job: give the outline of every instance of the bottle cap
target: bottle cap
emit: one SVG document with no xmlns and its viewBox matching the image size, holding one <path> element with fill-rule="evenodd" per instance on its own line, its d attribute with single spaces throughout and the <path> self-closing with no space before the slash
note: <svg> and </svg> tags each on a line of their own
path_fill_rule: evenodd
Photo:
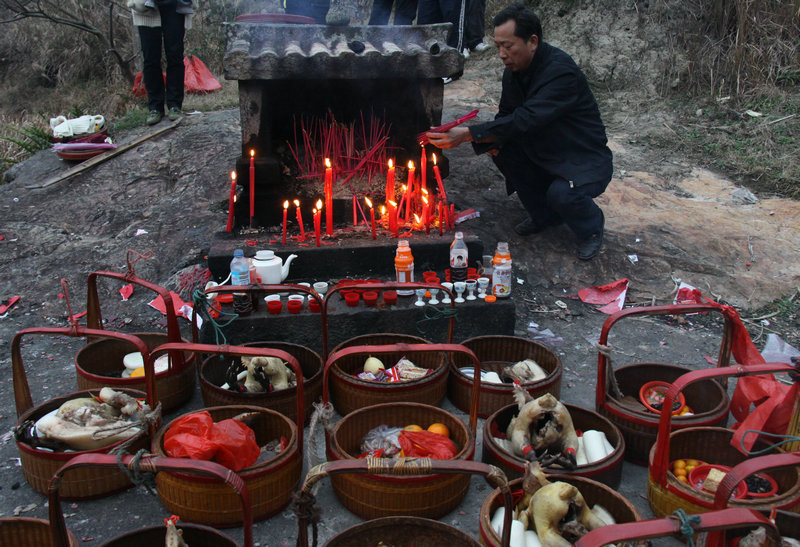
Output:
<svg viewBox="0 0 800 547">
<path fill-rule="evenodd" d="M 241 249 L 235 249 L 233 255 L 235 257 L 242 257 L 243 255 L 243 250 Z"/>
<path fill-rule="evenodd" d="M 496 296 L 492 295 L 486 295 L 484 299 L 485 302 L 492 303 L 496 301 Z"/>
</svg>

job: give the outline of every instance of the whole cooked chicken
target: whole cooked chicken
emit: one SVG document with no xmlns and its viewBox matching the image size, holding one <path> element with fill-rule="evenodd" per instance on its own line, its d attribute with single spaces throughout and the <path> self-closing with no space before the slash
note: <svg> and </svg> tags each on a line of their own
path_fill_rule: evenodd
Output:
<svg viewBox="0 0 800 547">
<path fill-rule="evenodd" d="M 529 461 L 538 460 L 544 465 L 556 463 L 570 469 L 576 468 L 575 456 L 578 446 L 578 439 L 570 416 L 564 404 L 549 393 L 535 399 L 517 384 L 514 389 L 514 396 L 520 412 L 509 423 L 506 434 L 515 455 L 523 457 Z"/>
</svg>

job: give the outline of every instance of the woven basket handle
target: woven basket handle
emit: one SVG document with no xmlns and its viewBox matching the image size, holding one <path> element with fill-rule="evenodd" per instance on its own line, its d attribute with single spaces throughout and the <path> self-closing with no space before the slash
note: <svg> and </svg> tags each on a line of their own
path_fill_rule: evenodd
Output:
<svg viewBox="0 0 800 547">
<path fill-rule="evenodd" d="M 156 408 L 158 402 L 155 384 L 155 375 L 153 362 L 149 359 L 150 353 L 145 343 L 139 338 L 133 335 L 98 329 L 85 328 L 76 324 L 71 327 L 36 327 L 21 330 L 15 334 L 11 344 L 13 381 L 15 402 L 18 417 L 34 406 L 23 362 L 21 351 L 21 341 L 25 336 L 34 334 L 55 335 L 74 337 L 83 337 L 100 336 L 122 340 L 131 344 L 142 354 L 145 362 L 145 381 L 148 403 L 152 409 Z"/>
<path fill-rule="evenodd" d="M 348 285 L 342 285 L 338 284 L 330 288 L 325 295 L 325 308 L 327 308 L 328 302 L 335 294 L 342 291 L 357 290 L 372 290 L 376 289 L 387 290 L 412 290 L 420 288 L 424 288 L 428 289 L 432 288 L 439 289 L 450 296 L 451 300 L 450 309 L 455 310 L 454 292 L 449 290 L 439 283 L 419 282 L 383 282 L 379 283 L 363 283 Z M 449 319 L 447 344 L 452 343 L 455 323 L 455 316 L 451 315 Z M 327 339 L 327 313 L 323 317 L 323 331 Z M 324 358 L 328 358 L 327 351 Z"/>
<path fill-rule="evenodd" d="M 800 452 L 791 453 L 772 454 L 749 459 L 737 465 L 728 473 L 721 482 L 715 494 L 714 503 L 714 509 L 720 509 L 726 507 L 729 499 L 738 484 L 751 475 L 758 472 L 796 466 L 800 466 Z"/>
<path fill-rule="evenodd" d="M 463 353 L 473 361 L 474 367 L 472 397 L 470 408 L 469 426 L 473 434 L 473 443 L 476 436 L 478 406 L 480 393 L 480 361 L 473 351 L 461 344 L 417 344 L 397 343 L 399 344 L 352 346 L 343 348 L 330 355 L 326 361 L 323 373 L 323 403 L 329 403 L 329 370 L 337 360 L 350 355 L 367 353 L 372 355 L 396 352 L 403 352 L 407 354 L 430 352 L 450 352 Z"/>
<path fill-rule="evenodd" d="M 503 547 L 509 546 L 513 505 L 511 493 L 506 476 L 502 470 L 494 466 L 479 462 L 462 460 L 438 460 L 427 458 L 407 458 L 393 459 L 368 457 L 364 459 L 351 459 L 327 462 L 315 466 L 307 474 L 297 498 L 314 501 L 312 491 L 315 484 L 329 475 L 345 473 L 361 473 L 404 476 L 436 473 L 451 474 L 482 474 L 490 485 L 501 490 L 505 512 L 502 542 Z M 298 539 L 296 545 L 300 547 L 308 547 L 308 521 L 307 516 L 313 511 L 307 510 L 298 519 Z"/>
<path fill-rule="evenodd" d="M 303 378 L 302 369 L 297 359 L 286 351 L 270 348 L 259 348 L 247 346 L 214 345 L 190 343 L 166 343 L 154 349 L 150 357 L 153 362 L 160 355 L 173 350 L 191 352 L 235 356 L 253 356 L 276 357 L 287 362 L 295 374 L 296 378 L 296 412 L 298 428 L 298 446 L 302 452 L 303 442 L 304 405 Z"/>
<path fill-rule="evenodd" d="M 729 366 L 734 325 L 732 318 L 720 307 L 710 304 L 675 304 L 670 305 L 627 308 L 619 311 L 608 317 L 604 322 L 598 342 L 602 347 L 607 347 L 611 327 L 624 318 L 644 315 L 648 316 L 661 315 L 678 315 L 714 311 L 721 313 L 725 319 L 718 360 L 718 367 Z M 610 358 L 606 352 L 600 351 L 598 355 L 598 373 L 596 387 L 596 405 L 599 409 L 606 406 L 607 392 L 607 386 L 613 372 L 611 368 Z"/>
<path fill-rule="evenodd" d="M 314 298 L 320 305 L 320 309 L 323 320 L 322 341 L 323 355 L 327 355 L 327 332 L 324 327 L 325 323 L 326 312 L 323 298 L 313 289 L 302 285 L 294 284 L 252 284 L 247 286 L 221 285 L 214 286 L 204 290 L 204 295 L 213 294 L 254 293 L 262 294 L 271 294 L 281 292 L 305 293 L 310 298 Z M 199 327 L 195 318 L 198 314 L 193 314 L 192 327 L 192 341 L 199 344 Z M 254 309 L 258 309 L 259 305 L 259 299 L 255 298 L 253 302 Z"/>
<path fill-rule="evenodd" d="M 660 519 L 656 519 L 604 526 L 591 531 L 580 538 L 573 546 L 580 547 L 591 547 L 616 543 L 621 541 L 644 540 L 669 537 L 684 539 L 681 529 L 681 521 L 675 517 L 668 517 Z M 780 535 L 774 524 L 758 512 L 743 508 L 731 508 L 697 515 L 700 519 L 700 524 L 693 526 L 694 532 L 742 528 L 750 528 L 754 526 L 761 526 L 765 528 L 768 534 L 775 542 L 769 545 L 780 545 Z M 711 547 L 712 543 L 706 543 L 706 547 Z"/>
<path fill-rule="evenodd" d="M 248 489 L 243 479 L 234 472 L 219 464 L 209 461 L 203 461 L 180 458 L 157 457 L 149 455 L 144 456 L 136 462 L 134 455 L 120 456 L 120 461 L 131 471 L 142 471 L 154 473 L 165 471 L 183 472 L 200 476 L 216 478 L 228 485 L 239 495 L 243 512 L 244 547 L 253 547 L 251 502 Z M 114 468 L 118 466 L 117 456 L 105 454 L 86 454 L 74 457 L 61 467 L 51 479 L 48 486 L 49 512 L 53 540 L 55 547 L 69 547 L 68 535 L 59 499 L 59 487 L 64 474 L 71 469 L 87 467 L 97 467 Z"/>
<path fill-rule="evenodd" d="M 763 364 L 742 366 L 732 366 L 713 369 L 706 369 L 691 371 L 681 376 L 667 389 L 663 403 L 661 408 L 670 409 L 678 394 L 687 386 L 695 382 L 705 379 L 719 377 L 739 377 L 778 372 L 789 372 L 797 370 L 791 365 L 780 363 Z M 654 480 L 664 488 L 667 482 L 670 435 L 672 420 L 672 412 L 661 412 L 657 436 L 653 451 L 653 461 L 649 473 Z"/>
</svg>

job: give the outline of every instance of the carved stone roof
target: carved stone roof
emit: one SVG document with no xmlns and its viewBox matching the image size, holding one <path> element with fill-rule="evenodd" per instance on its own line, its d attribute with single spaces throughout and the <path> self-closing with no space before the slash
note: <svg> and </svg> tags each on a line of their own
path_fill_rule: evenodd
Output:
<svg viewBox="0 0 800 547">
<path fill-rule="evenodd" d="M 270 24 L 247 22 L 226 23 L 227 47 L 223 62 L 225 79 L 232 80 L 312 79 L 352 79 L 397 78 L 419 79 L 448 77 L 463 71 L 464 59 L 455 49 L 447 46 L 446 39 L 452 24 L 401 26 L 340 26 L 293 24 Z"/>
</svg>

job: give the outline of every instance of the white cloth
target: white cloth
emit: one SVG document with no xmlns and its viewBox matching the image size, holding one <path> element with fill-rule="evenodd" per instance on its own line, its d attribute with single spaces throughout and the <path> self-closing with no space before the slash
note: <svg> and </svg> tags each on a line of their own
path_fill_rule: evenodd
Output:
<svg viewBox="0 0 800 547">
<path fill-rule="evenodd" d="M 78 118 L 70 119 L 66 119 L 63 115 L 50 119 L 50 124 L 54 137 L 59 138 L 68 137 L 82 134 L 93 133 L 101 129 L 105 123 L 103 115 L 85 115 Z"/>
</svg>

